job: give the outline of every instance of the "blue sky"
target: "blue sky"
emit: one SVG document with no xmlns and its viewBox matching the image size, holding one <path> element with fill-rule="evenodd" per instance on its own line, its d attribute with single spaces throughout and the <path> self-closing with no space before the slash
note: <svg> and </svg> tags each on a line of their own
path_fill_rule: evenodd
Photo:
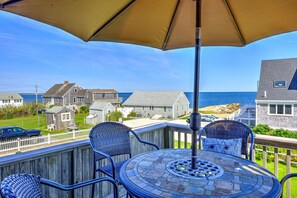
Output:
<svg viewBox="0 0 297 198">
<path fill-rule="evenodd" d="M 43 93 L 54 84 L 61 83 L 65 80 L 76 83 L 85 88 L 113 88 L 121 92 L 160 90 L 175 90 L 192 91 L 193 87 L 194 48 L 166 51 L 134 45 L 103 42 L 91 42 L 87 43 L 59 29 L 28 19 L 0 11 L 0 67 L 1 71 L 0 86 L 0 92 L 34 92 L 36 82 Z M 208 92 L 243 91 L 256 91 L 260 72 L 261 60 L 297 57 L 297 31 L 261 40 L 243 47 L 203 47 L 201 54 L 201 70 L 200 91 Z"/>
</svg>

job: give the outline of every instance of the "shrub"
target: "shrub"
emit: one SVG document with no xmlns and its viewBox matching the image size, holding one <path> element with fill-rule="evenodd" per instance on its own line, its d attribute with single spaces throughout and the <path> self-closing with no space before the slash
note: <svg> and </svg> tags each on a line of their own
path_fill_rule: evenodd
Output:
<svg viewBox="0 0 297 198">
<path fill-rule="evenodd" d="M 122 118 L 123 116 L 121 112 L 115 111 L 116 112 L 112 112 L 107 115 L 107 120 L 110 121 L 119 121 L 119 118 Z"/>
<path fill-rule="evenodd" d="M 81 106 L 79 110 L 80 110 L 80 113 L 89 113 L 89 106 Z"/>
<path fill-rule="evenodd" d="M 133 111 L 131 112 L 126 116 L 131 117 L 137 117 L 137 113 Z"/>
</svg>

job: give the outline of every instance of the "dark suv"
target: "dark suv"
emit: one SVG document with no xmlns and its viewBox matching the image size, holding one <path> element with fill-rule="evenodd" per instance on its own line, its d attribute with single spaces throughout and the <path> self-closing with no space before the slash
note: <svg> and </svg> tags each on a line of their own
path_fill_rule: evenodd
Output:
<svg viewBox="0 0 297 198">
<path fill-rule="evenodd" d="M 0 140 L 11 139 L 11 138 L 26 137 L 37 136 L 41 135 L 41 131 L 40 130 L 36 130 L 32 129 L 26 130 L 19 127 L 13 126 L 8 126 L 6 127 L 0 127 Z"/>
</svg>

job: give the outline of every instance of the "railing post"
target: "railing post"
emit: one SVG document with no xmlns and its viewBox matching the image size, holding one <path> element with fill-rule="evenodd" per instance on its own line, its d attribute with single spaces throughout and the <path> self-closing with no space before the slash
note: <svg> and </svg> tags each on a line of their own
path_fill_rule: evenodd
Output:
<svg viewBox="0 0 297 198">
<path fill-rule="evenodd" d="M 173 148 L 172 142 L 172 138 L 173 134 L 174 133 L 170 132 L 170 126 L 169 128 L 168 126 L 164 128 L 164 148 Z"/>
<path fill-rule="evenodd" d="M 17 138 L 17 149 L 19 153 L 20 151 L 20 138 Z"/>
<path fill-rule="evenodd" d="M 291 173 L 291 150 L 288 149 L 287 151 L 286 160 L 286 172 L 287 174 Z M 286 190 L 286 192 L 287 198 L 290 198 L 291 196 L 291 184 L 290 179 L 286 181 L 287 192 Z"/>
<path fill-rule="evenodd" d="M 278 176 L 278 148 L 274 148 L 274 173 L 277 178 Z"/>
<path fill-rule="evenodd" d="M 51 144 L 51 140 L 50 133 L 48 133 L 48 144 Z"/>
<path fill-rule="evenodd" d="M 254 145 L 254 148 L 252 150 L 253 154 L 252 157 L 252 161 L 255 162 L 256 160 L 256 150 Z"/>
<path fill-rule="evenodd" d="M 265 146 L 263 146 L 263 160 L 262 164 L 263 162 L 263 167 L 266 168 L 267 168 L 267 147 Z"/>
</svg>

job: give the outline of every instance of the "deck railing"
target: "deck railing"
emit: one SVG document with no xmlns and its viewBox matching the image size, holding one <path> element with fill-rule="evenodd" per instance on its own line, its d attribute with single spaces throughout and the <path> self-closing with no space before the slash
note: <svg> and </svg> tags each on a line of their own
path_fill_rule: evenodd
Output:
<svg viewBox="0 0 297 198">
<path fill-rule="evenodd" d="M 15 173 L 30 173 L 37 174 L 65 185 L 83 181 L 92 178 L 92 151 L 88 139 L 74 142 L 58 145 L 18 154 L 4 157 L 0 157 L 0 180 L 9 175 Z M 274 166 L 274 174 L 279 175 L 279 163 L 285 164 L 286 168 L 286 173 L 290 173 L 291 169 L 291 165 L 295 165 L 293 152 L 297 151 L 297 140 L 293 139 L 259 135 L 256 135 L 255 141 L 256 145 L 255 153 L 258 157 L 262 156 L 262 165 L 267 168 L 268 161 L 272 159 Z M 144 140 L 154 142 L 162 148 L 190 148 L 191 140 L 191 131 L 188 126 L 184 125 L 169 123 L 162 123 L 134 130 Z M 89 197 L 91 188 L 87 187 L 80 189 L 74 190 L 74 192 L 64 192 L 47 187 L 43 187 L 44 197 Z M 133 155 L 146 151 L 153 150 L 153 148 L 139 143 L 131 135 L 131 144 Z M 109 184 L 101 184 L 96 189 L 96 193 L 103 197 L 111 192 Z M 290 181 L 287 184 L 287 197 L 290 197 Z M 115 160 L 123 159 L 120 157 Z"/>
<path fill-rule="evenodd" d="M 0 141 L 0 156 L 17 153 L 30 150 L 47 146 L 52 145 L 59 144 L 72 141 L 75 140 L 87 139 L 90 131 L 90 129 L 86 129 L 86 130 L 73 131 L 64 133 L 56 134 L 47 133 L 49 134 L 47 135 L 37 136 L 21 138 L 14 139 L 12 140 Z"/>
</svg>

